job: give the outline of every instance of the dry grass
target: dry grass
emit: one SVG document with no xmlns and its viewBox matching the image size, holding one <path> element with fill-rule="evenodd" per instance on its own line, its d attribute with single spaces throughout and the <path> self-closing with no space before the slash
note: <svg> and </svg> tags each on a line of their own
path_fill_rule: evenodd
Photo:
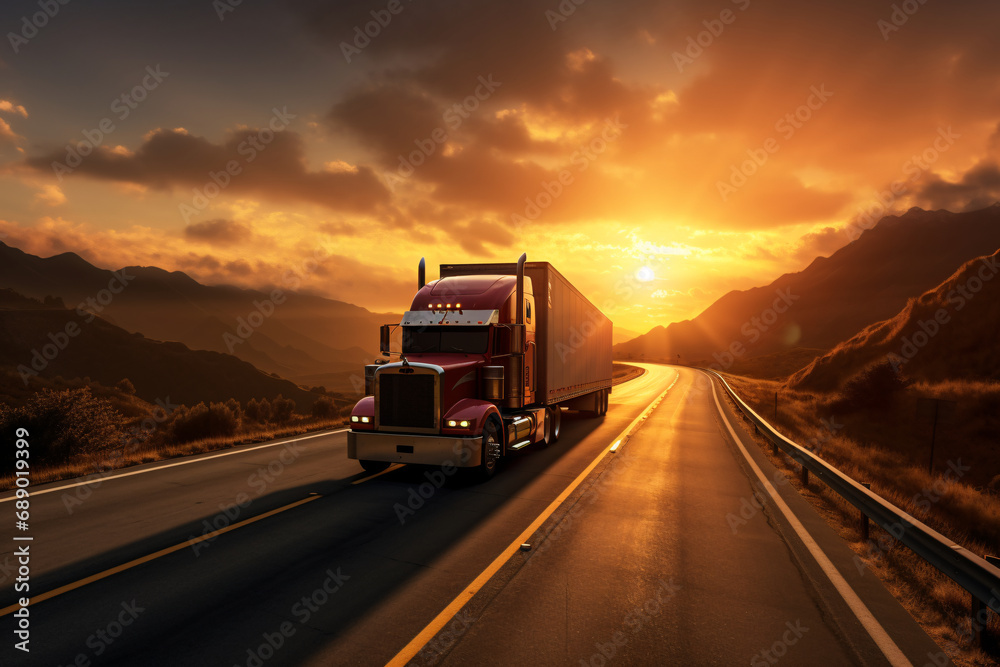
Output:
<svg viewBox="0 0 1000 667">
<path fill-rule="evenodd" d="M 227 449 L 242 445 L 268 441 L 278 438 L 285 437 L 347 425 L 347 421 L 340 417 L 326 420 L 303 420 L 298 423 L 285 426 L 267 427 L 223 437 L 205 438 L 180 444 L 170 443 L 151 446 L 147 444 L 130 451 L 119 452 L 111 457 L 107 455 L 84 455 L 63 465 L 49 467 L 33 466 L 31 472 L 32 485 L 80 477 L 162 460 Z M 14 476 L 0 477 L 0 491 L 13 488 Z"/>
<path fill-rule="evenodd" d="M 645 369 L 627 364 L 617 363 L 613 363 L 613 378 L 612 380 L 613 386 L 627 382 L 640 376 L 645 373 Z"/>
<path fill-rule="evenodd" d="M 833 410 L 840 396 L 791 391 L 778 382 L 726 376 L 732 387 L 750 406 L 786 436 L 804 446 L 812 446 L 818 455 L 857 481 L 869 482 L 873 491 L 978 555 L 996 554 L 1000 545 L 1000 498 L 985 487 L 967 483 L 973 475 L 945 475 L 945 461 L 960 459 L 955 450 L 964 448 L 953 443 L 939 446 L 937 475 L 928 474 L 925 455 L 919 465 L 905 448 L 911 443 L 908 435 L 899 436 L 895 418 L 902 418 L 918 397 L 948 397 L 971 404 L 989 403 L 997 390 L 996 384 L 964 382 L 914 386 L 887 411 L 836 416 Z M 813 482 L 803 489 L 797 474 L 798 467 L 782 454 L 774 455 L 762 436 L 754 436 L 773 463 L 787 472 L 800 493 L 810 501 L 940 646 L 955 650 L 955 664 L 976 667 L 998 664 L 1000 623 L 993 613 L 982 651 L 970 647 L 969 593 L 873 525 L 869 542 L 861 542 L 857 531 L 858 511 L 820 483 Z M 777 418 L 774 413 L 774 392 L 779 394 Z M 982 425 L 964 424 L 958 430 L 977 429 Z"/>
</svg>

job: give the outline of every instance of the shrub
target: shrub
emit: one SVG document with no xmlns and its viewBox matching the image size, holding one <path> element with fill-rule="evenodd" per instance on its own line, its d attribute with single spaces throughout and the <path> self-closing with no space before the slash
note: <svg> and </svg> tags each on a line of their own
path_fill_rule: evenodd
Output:
<svg viewBox="0 0 1000 667">
<path fill-rule="evenodd" d="M 28 430 L 32 465 L 58 466 L 81 455 L 98 454 L 109 452 L 122 445 L 125 437 L 125 419 L 106 399 L 93 397 L 89 386 L 76 389 L 56 390 L 46 389 L 34 395 L 22 406 L 0 412 L 0 432 L 12 438 L 17 427 Z M 13 457 L 5 457 L 0 467 L 5 473 L 13 471 Z"/>
<path fill-rule="evenodd" d="M 271 420 L 278 424 L 283 424 L 289 422 L 292 416 L 295 406 L 294 400 L 289 398 L 287 399 L 280 394 L 271 401 Z"/>
<path fill-rule="evenodd" d="M 134 396 L 136 394 L 136 390 L 133 383 L 127 378 L 122 378 L 115 386 L 119 391 L 125 394 Z"/>
<path fill-rule="evenodd" d="M 323 396 L 316 401 L 312 407 L 312 415 L 317 418 L 322 419 L 327 419 L 335 417 L 338 412 L 337 408 L 332 398 L 325 396 Z"/>
<path fill-rule="evenodd" d="M 260 399 L 251 399 L 247 404 L 244 413 L 248 418 L 262 424 L 268 422 L 271 417 L 271 403 L 265 398 Z"/>
<path fill-rule="evenodd" d="M 856 410 L 874 408 L 884 408 L 889 406 L 896 395 L 910 384 L 893 366 L 889 361 L 882 361 L 871 364 L 847 380 L 841 391 L 841 405 L 849 409 Z"/>
<path fill-rule="evenodd" d="M 207 406 L 202 402 L 192 407 L 183 407 L 176 410 L 169 426 L 169 431 L 175 442 L 188 442 L 205 438 L 228 436 L 235 434 L 239 424 L 238 419 L 229 406 L 221 403 L 212 403 Z"/>
</svg>

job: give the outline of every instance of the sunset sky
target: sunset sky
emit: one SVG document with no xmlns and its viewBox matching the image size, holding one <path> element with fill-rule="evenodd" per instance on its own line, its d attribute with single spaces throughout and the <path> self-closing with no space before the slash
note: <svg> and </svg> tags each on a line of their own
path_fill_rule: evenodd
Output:
<svg viewBox="0 0 1000 667">
<path fill-rule="evenodd" d="M 38 0 L 4 2 L 0 17 L 0 240 L 43 257 L 70 250 L 107 269 L 136 264 L 183 271 L 203 282 L 274 286 L 321 247 L 330 255 L 303 283 L 308 290 L 378 311 L 402 310 L 414 293 L 417 261 L 425 255 L 433 278 L 441 262 L 514 261 L 520 253 L 551 262 L 624 328 L 638 331 L 694 316 L 722 294 L 773 280 L 847 244 L 870 211 L 983 207 L 1000 198 L 1000 7 L 997 3 L 721 1 L 716 2 L 582 1 L 467 3 L 415 0 L 359 2 L 70 2 L 44 15 Z"/>
</svg>

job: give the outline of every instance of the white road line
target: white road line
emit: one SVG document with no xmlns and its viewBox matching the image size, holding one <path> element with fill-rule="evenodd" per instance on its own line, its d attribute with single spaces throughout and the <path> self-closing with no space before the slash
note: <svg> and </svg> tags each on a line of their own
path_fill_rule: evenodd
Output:
<svg viewBox="0 0 1000 667">
<path fill-rule="evenodd" d="M 911 663 L 829 559 L 781 497 L 746 449 L 727 418 L 720 403 L 714 381 L 709 377 L 713 391 L 713 396 L 720 415 L 734 441 L 760 482 L 811 554 L 886 658 L 895 667 L 913 667 Z"/>
<path fill-rule="evenodd" d="M 57 491 L 83 486 L 99 484 L 109 480 L 132 476 L 200 462 L 221 457 L 230 456 L 313 438 L 331 435 L 348 431 L 350 429 L 341 429 L 334 431 L 323 432 L 291 439 L 278 441 L 240 449 L 231 450 L 216 454 L 166 464 L 134 471 L 104 476 L 97 476 L 87 480 L 51 488 L 30 491 L 32 497 Z M 0 498 L 0 503 L 11 501 L 15 499 L 15 495 Z"/>
</svg>

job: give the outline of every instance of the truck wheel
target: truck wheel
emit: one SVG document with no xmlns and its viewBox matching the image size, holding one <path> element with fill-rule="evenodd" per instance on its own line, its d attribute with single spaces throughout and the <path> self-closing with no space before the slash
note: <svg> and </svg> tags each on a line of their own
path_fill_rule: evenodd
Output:
<svg viewBox="0 0 1000 667">
<path fill-rule="evenodd" d="M 609 407 L 610 389 L 605 389 L 603 392 L 603 414 L 607 414 Z"/>
<path fill-rule="evenodd" d="M 388 462 L 365 460 L 359 460 L 359 462 L 365 471 L 369 473 L 377 473 L 386 470 L 391 464 Z"/>
<path fill-rule="evenodd" d="M 561 422 L 561 411 L 559 406 L 553 406 L 546 409 L 544 433 L 542 443 L 544 448 L 558 441 L 560 432 Z"/>
<path fill-rule="evenodd" d="M 484 426 L 482 438 L 482 457 L 480 465 L 476 469 L 476 476 L 479 481 L 485 481 L 493 477 L 498 467 L 502 452 L 502 430 L 498 425 L 495 419 L 489 418 Z"/>
</svg>

